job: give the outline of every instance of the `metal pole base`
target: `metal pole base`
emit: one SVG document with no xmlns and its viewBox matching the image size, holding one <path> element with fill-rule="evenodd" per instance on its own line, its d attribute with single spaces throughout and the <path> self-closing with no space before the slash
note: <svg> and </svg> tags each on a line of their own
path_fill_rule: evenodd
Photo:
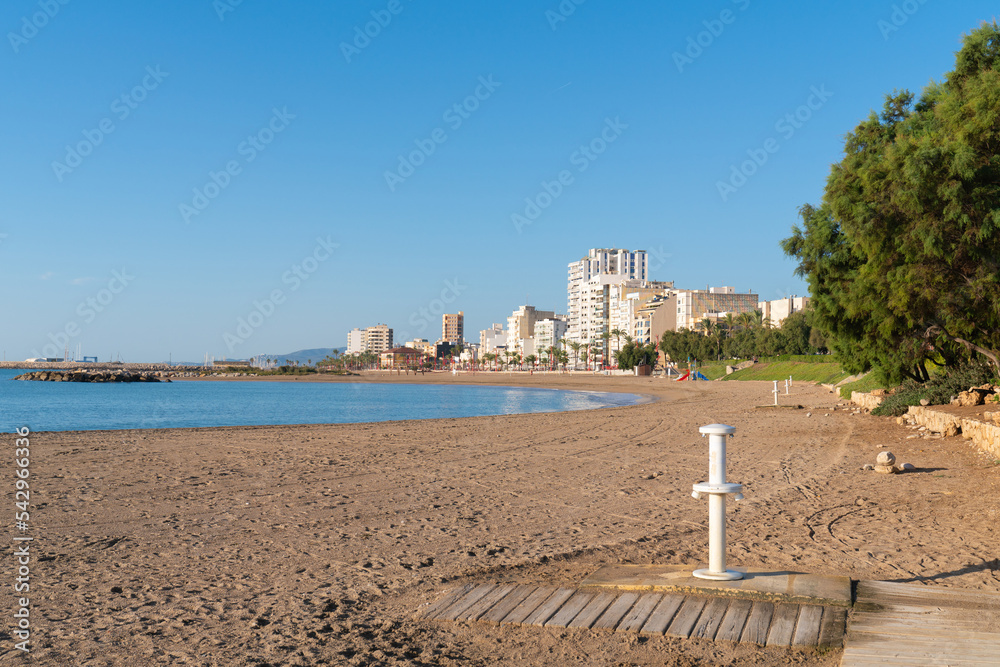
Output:
<svg viewBox="0 0 1000 667">
<path fill-rule="evenodd" d="M 738 580 L 743 579 L 744 574 L 740 572 L 731 570 L 727 570 L 723 572 L 714 572 L 709 569 L 701 569 L 693 572 L 693 576 L 698 578 L 711 580 L 726 581 Z"/>
</svg>

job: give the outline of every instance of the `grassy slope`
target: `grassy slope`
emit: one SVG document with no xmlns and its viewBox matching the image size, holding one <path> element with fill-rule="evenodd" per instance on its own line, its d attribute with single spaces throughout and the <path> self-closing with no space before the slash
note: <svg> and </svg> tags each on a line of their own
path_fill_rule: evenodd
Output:
<svg viewBox="0 0 1000 667">
<path fill-rule="evenodd" d="M 794 361 L 781 361 L 768 363 L 759 363 L 752 367 L 734 373 L 724 377 L 725 380 L 747 380 L 780 381 L 792 377 L 793 381 L 798 381 L 820 383 L 837 383 L 851 375 L 844 371 L 838 363 L 810 363 Z"/>
</svg>

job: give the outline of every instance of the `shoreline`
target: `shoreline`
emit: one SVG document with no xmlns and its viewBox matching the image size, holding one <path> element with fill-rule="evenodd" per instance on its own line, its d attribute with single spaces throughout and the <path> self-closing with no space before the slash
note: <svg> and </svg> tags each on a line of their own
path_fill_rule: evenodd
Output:
<svg viewBox="0 0 1000 667">
<path fill-rule="evenodd" d="M 259 377 L 253 376 L 223 377 L 173 378 L 171 382 L 280 382 L 374 384 L 401 384 L 413 386 L 471 386 L 519 389 L 534 389 L 592 394 L 624 394 L 636 397 L 635 401 L 626 405 L 613 404 L 577 409 L 503 413 L 495 415 L 473 415 L 461 417 L 442 416 L 418 418 L 351 422 L 319 422 L 264 424 L 224 424 L 209 426 L 176 426 L 145 428 L 125 428 L 46 430 L 36 430 L 31 433 L 77 433 L 81 434 L 184 430 L 249 429 L 338 425 L 388 424 L 474 418 L 495 416 L 568 414 L 639 406 L 659 401 L 664 397 L 650 388 L 636 389 L 618 384 L 606 387 L 580 386 L 581 377 L 559 381 L 553 378 L 539 382 L 530 378 L 539 377 L 526 375 L 522 378 L 496 375 L 490 382 L 478 374 L 469 374 L 467 378 L 457 380 L 450 373 L 445 377 L 428 373 L 426 378 L 418 379 L 405 376 L 385 376 L 381 374 L 353 377 L 323 375 Z"/>
<path fill-rule="evenodd" d="M 959 438 L 914 440 L 892 419 L 855 415 L 824 389 L 798 384 L 789 399 L 809 407 L 802 410 L 757 410 L 770 399 L 770 383 L 680 383 L 630 377 L 561 381 L 599 391 L 615 386 L 635 394 L 642 386 L 664 400 L 637 405 L 582 411 L 350 424 L 32 433 L 32 524 L 46 559 L 31 569 L 35 665 L 190 662 L 219 665 L 384 664 L 635 664 L 817 665 L 835 667 L 841 654 L 593 632 L 415 621 L 415 611 L 455 584 L 492 582 L 571 586 L 608 563 L 656 563 L 697 567 L 707 558 L 707 506 L 689 495 L 708 470 L 707 443 L 697 434 L 700 425 L 722 421 L 738 428 L 729 448 L 729 478 L 745 485 L 745 500 L 730 505 L 727 524 L 730 566 L 1000 591 L 1000 568 L 991 566 L 998 534 L 997 468 L 988 465 Z M 860 471 L 885 446 L 918 469 L 912 474 L 880 475 Z"/>
</svg>

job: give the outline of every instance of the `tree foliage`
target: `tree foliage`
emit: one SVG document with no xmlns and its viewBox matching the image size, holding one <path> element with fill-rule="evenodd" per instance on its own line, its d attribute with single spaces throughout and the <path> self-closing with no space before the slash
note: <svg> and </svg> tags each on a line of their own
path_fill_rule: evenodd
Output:
<svg viewBox="0 0 1000 667">
<path fill-rule="evenodd" d="M 656 361 L 658 354 L 656 345 L 652 343 L 644 345 L 634 342 L 628 342 L 623 348 L 615 353 L 615 357 L 619 368 L 623 370 L 630 370 L 636 366 L 641 365 L 648 365 L 652 366 Z"/>
<path fill-rule="evenodd" d="M 805 206 L 800 210 L 802 221 L 782 243 L 785 253 L 800 260 L 797 273 L 808 280 L 819 327 L 829 333 L 830 343 L 845 367 L 856 372 L 876 367 L 887 381 L 928 380 L 927 362 L 954 365 L 970 354 L 983 355 L 1000 371 L 1000 139 L 1000 29 L 994 21 L 966 36 L 954 68 L 941 83 L 931 83 L 914 105 L 913 93 L 898 90 L 887 96 L 881 114 L 873 113 L 846 136 L 843 160 L 831 169 L 821 207 Z"/>
</svg>

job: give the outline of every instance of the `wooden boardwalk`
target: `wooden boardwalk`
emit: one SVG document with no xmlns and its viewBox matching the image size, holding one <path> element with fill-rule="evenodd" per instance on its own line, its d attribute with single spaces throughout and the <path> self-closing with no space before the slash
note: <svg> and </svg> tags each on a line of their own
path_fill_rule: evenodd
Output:
<svg viewBox="0 0 1000 667">
<path fill-rule="evenodd" d="M 869 581 L 859 581 L 857 587 L 855 607 L 852 613 L 841 667 L 860 667 L 872 665 L 915 666 L 946 665 L 1000 666 L 1000 594 L 919 585 Z"/>
<path fill-rule="evenodd" d="M 771 646 L 842 647 L 847 611 L 844 607 L 801 604 L 785 604 L 754 600 L 667 593 L 548 587 L 542 586 L 487 583 L 457 587 L 418 613 L 419 618 L 438 621 L 464 621 L 527 626 L 589 629 L 711 639 Z"/>
</svg>

